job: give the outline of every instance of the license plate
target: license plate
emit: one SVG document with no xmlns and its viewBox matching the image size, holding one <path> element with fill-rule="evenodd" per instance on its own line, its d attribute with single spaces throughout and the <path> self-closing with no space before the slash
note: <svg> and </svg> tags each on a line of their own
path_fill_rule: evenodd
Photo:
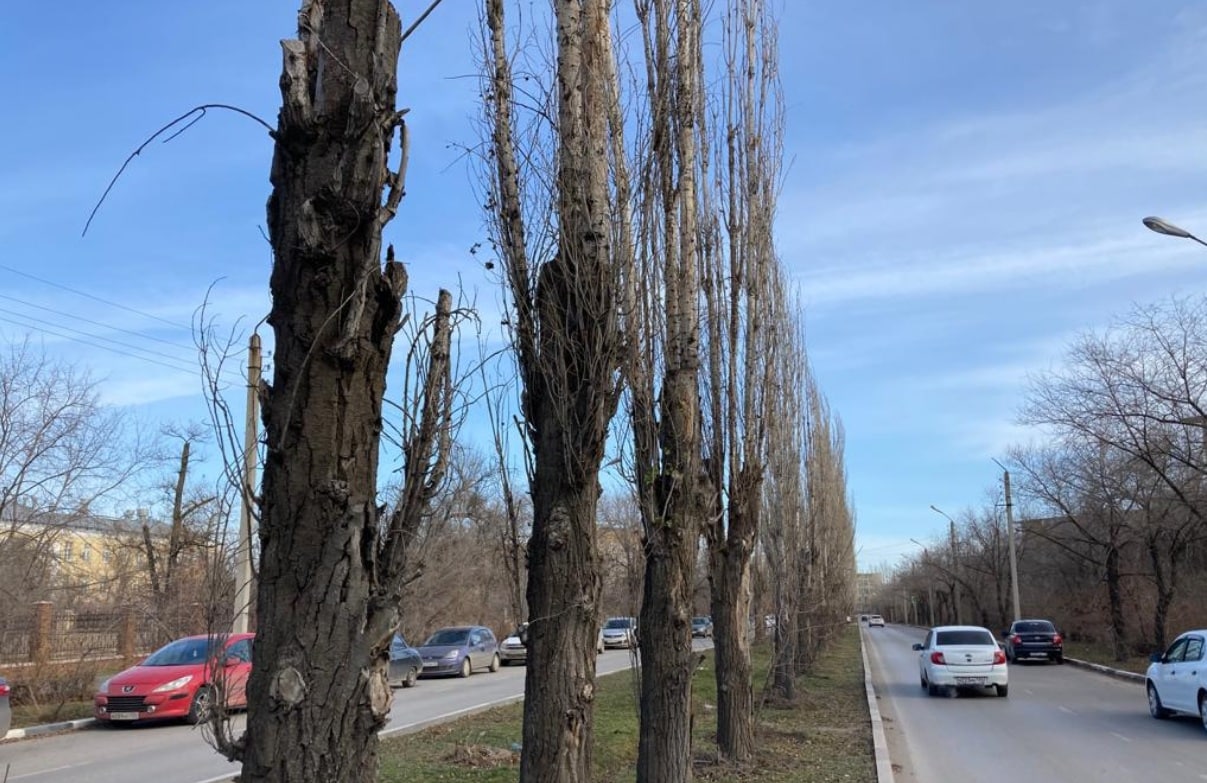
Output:
<svg viewBox="0 0 1207 783">
<path fill-rule="evenodd" d="M 434 662 L 426 662 L 422 665 L 425 669 L 430 668 L 434 668 L 438 666 L 438 663 Z"/>
<path fill-rule="evenodd" d="M 112 712 L 108 714 L 111 720 L 122 721 L 133 721 L 139 719 L 139 712 Z"/>
<path fill-rule="evenodd" d="M 956 681 L 957 685 L 983 685 L 986 680 L 982 677 L 956 677 Z"/>
</svg>

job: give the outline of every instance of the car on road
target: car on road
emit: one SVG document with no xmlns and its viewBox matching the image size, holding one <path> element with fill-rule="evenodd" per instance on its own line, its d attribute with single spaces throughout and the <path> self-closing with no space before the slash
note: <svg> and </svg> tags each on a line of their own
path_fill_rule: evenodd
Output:
<svg viewBox="0 0 1207 783">
<path fill-rule="evenodd" d="M 692 637 L 709 638 L 713 637 L 713 624 L 710 617 L 704 616 L 699 616 L 692 619 Z"/>
<path fill-rule="evenodd" d="M 877 614 L 869 615 L 868 623 L 868 627 L 885 627 L 885 622 L 882 616 Z"/>
<path fill-rule="evenodd" d="M 497 640 L 489 628 L 474 625 L 442 628 L 431 635 L 418 649 L 423 662 L 422 676 L 455 675 L 468 678 L 474 670 L 485 668 L 492 672 L 498 671 L 501 665 Z"/>
<path fill-rule="evenodd" d="M 418 650 L 410 646 L 405 640 L 401 633 L 395 633 L 391 641 L 389 652 L 388 679 L 391 686 L 414 687 L 423 668 L 423 660 Z"/>
<path fill-rule="evenodd" d="M 1051 621 L 1040 619 L 1016 620 L 1002 635 L 1003 646 L 1008 662 L 1020 662 L 1030 660 L 1043 660 L 1063 664 L 1063 639 Z"/>
<path fill-rule="evenodd" d="M 252 633 L 190 636 L 176 640 L 160 648 L 137 665 L 127 669 L 102 682 L 94 698 L 94 717 L 101 722 L 130 723 L 154 719 L 178 718 L 195 725 L 208 719 L 214 706 L 219 700 L 227 708 L 246 707 L 246 684 L 252 668 Z"/>
<path fill-rule="evenodd" d="M 524 622 L 515 631 L 501 642 L 499 650 L 500 661 L 504 665 L 526 662 L 527 654 L 526 648 L 528 623 Z"/>
<path fill-rule="evenodd" d="M 602 628 L 603 641 L 605 648 L 621 648 L 629 649 L 637 647 L 637 620 L 632 617 L 612 617 L 607 619 Z"/>
<path fill-rule="evenodd" d="M 1000 698 L 1008 696 L 1008 670 L 1005 654 L 990 631 L 981 626 L 937 626 L 928 632 L 924 642 L 912 645 L 912 649 L 919 652 L 919 673 L 921 685 L 932 696 L 953 689 L 980 689 L 993 687 Z"/>
<path fill-rule="evenodd" d="M 513 663 L 527 663 L 527 633 L 528 623 L 524 622 L 514 632 L 503 640 L 499 648 L 500 660 L 503 665 L 509 665 Z M 605 649 L 602 628 L 597 635 L 596 644 L 596 654 L 602 654 Z"/>
<path fill-rule="evenodd" d="M 1197 715 L 1207 730 L 1207 660 L 1203 657 L 1207 646 L 1207 629 L 1187 631 L 1177 637 L 1164 653 L 1153 653 L 1145 676 L 1147 697 L 1150 714 L 1156 719 L 1164 719 L 1175 713 Z"/>
<path fill-rule="evenodd" d="M 3 739 L 11 727 L 11 710 L 10 699 L 11 689 L 7 681 L 4 677 L 0 677 L 0 739 Z"/>
</svg>

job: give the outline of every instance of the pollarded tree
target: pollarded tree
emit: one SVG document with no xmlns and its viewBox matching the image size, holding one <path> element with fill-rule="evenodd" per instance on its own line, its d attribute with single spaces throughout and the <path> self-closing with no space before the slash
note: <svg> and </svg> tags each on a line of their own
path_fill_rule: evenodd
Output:
<svg viewBox="0 0 1207 783">
<path fill-rule="evenodd" d="M 395 105 L 402 28 L 397 12 L 387 0 L 305 1 L 298 16 L 298 39 L 283 41 L 284 60 L 267 221 L 273 251 L 271 324 L 275 334 L 272 380 L 262 386 L 265 450 L 259 529 L 261 558 L 256 603 L 258 622 L 246 734 L 234 742 L 219 730 L 219 746 L 242 763 L 242 781 L 336 781 L 370 783 L 377 775 L 377 732 L 388 718 L 392 697 L 386 676 L 389 637 L 398 622 L 406 548 L 441 483 L 450 442 L 453 415 L 450 349 L 454 322 L 451 295 L 441 291 L 431 317 L 408 321 L 417 332 L 404 369 L 409 398 L 397 402 L 405 417 L 398 437 L 402 458 L 399 500 L 386 515 L 377 490 L 386 374 L 397 333 L 403 326 L 407 274 L 389 247 L 383 262 L 382 229 L 394 217 L 403 195 L 407 145 L 403 114 Z M 401 135 L 403 155 L 397 172 L 386 165 L 396 135 Z"/>
<path fill-rule="evenodd" d="M 600 578 L 596 540 L 596 507 L 600 493 L 599 476 L 610 425 L 619 398 L 623 337 L 619 312 L 625 264 L 615 257 L 609 162 L 609 87 L 613 71 L 608 0 L 553 0 L 556 49 L 552 83 L 545 92 L 536 78 L 525 101 L 538 117 L 532 126 L 519 119 L 503 0 L 485 0 L 485 64 L 490 159 L 488 209 L 494 245 L 501 259 L 512 310 L 510 321 L 522 387 L 521 412 L 532 459 L 530 481 L 534 521 L 528 548 L 529 666 L 543 677 L 526 679 L 521 780 L 583 782 L 591 780 L 595 646 L 599 617 Z"/>
</svg>

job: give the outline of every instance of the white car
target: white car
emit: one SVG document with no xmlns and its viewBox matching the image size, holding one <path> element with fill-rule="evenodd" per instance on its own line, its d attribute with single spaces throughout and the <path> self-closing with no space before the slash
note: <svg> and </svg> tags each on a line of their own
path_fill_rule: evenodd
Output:
<svg viewBox="0 0 1207 783">
<path fill-rule="evenodd" d="M 637 622 L 635 617 L 610 617 L 604 624 L 602 630 L 602 640 L 605 648 L 623 648 L 629 649 L 637 647 Z"/>
<path fill-rule="evenodd" d="M 868 623 L 868 627 L 885 627 L 885 622 L 882 616 L 877 614 L 869 615 Z"/>
<path fill-rule="evenodd" d="M 1207 629 L 1189 631 L 1178 636 L 1164 653 L 1153 653 L 1146 675 L 1146 689 L 1150 714 L 1155 718 L 1162 719 L 1173 713 L 1182 713 L 1199 716 L 1203 726 L 1207 729 L 1207 661 L 1203 658 L 1207 645 Z"/>
<path fill-rule="evenodd" d="M 499 650 L 500 662 L 504 665 L 526 662 L 526 635 L 528 623 L 522 623 L 513 633 L 505 638 L 500 645 Z"/>
<path fill-rule="evenodd" d="M 919 668 L 921 685 L 931 695 L 936 695 L 949 689 L 994 687 L 999 698 L 1008 696 L 1008 671 L 1006 657 L 993 635 L 988 629 L 976 626 L 939 626 L 929 631 L 924 642 L 911 647 L 919 653 Z"/>
</svg>

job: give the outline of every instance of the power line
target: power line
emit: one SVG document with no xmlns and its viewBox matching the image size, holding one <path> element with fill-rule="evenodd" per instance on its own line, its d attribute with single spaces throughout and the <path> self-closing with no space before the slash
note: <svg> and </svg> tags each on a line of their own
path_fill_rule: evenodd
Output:
<svg viewBox="0 0 1207 783">
<path fill-rule="evenodd" d="M 181 329 L 190 330 L 189 326 L 183 325 L 119 303 L 104 299 L 95 295 L 30 274 L 0 263 L 0 268 L 10 272 L 65 291 L 114 307 Z"/>
<path fill-rule="evenodd" d="M 101 340 L 128 349 L 141 352 L 175 362 L 186 363 L 187 361 L 181 357 L 142 347 L 111 338 L 79 330 L 72 327 L 48 321 L 27 314 L 14 312 L 0 307 L 0 312 L 13 316 L 67 331 L 94 340 Z"/>
<path fill-rule="evenodd" d="M 178 342 L 88 319 L 81 316 L 41 305 L 18 298 L 0 294 L 0 299 L 8 300 L 26 306 L 69 318 L 74 321 L 87 323 L 114 331 L 120 332 L 141 338 L 192 351 L 195 347 Z"/>
<path fill-rule="evenodd" d="M 59 333 L 51 329 L 41 328 L 9 318 L 0 316 L 0 321 L 11 323 L 18 326 L 71 341 L 76 342 L 110 352 L 141 360 L 180 372 L 191 372 L 196 368 L 188 368 L 163 362 L 146 356 L 142 356 L 117 349 L 110 346 L 92 342 L 88 340 Z"/>
</svg>

